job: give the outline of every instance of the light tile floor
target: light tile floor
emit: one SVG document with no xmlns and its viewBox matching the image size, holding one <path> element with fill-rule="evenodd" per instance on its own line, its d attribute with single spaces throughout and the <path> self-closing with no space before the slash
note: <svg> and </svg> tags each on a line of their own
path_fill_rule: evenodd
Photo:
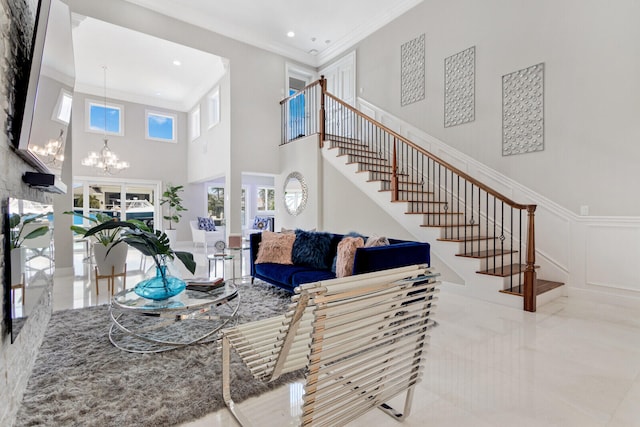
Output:
<svg viewBox="0 0 640 427">
<path fill-rule="evenodd" d="M 640 304 L 632 308 L 577 298 L 560 298 L 539 308 L 534 314 L 494 304 L 474 300 L 447 292 L 445 283 L 442 288 L 436 318 L 440 325 L 433 330 L 423 380 L 416 389 L 411 416 L 401 425 L 378 410 L 371 411 L 348 426 L 384 427 L 389 426 L 509 426 L 640 427 Z M 262 427 L 295 425 L 302 389 L 300 384 L 294 383 L 239 404 L 240 409 Z M 95 296 L 95 285 L 87 278 L 88 264 L 83 264 L 81 254 L 76 253 L 76 275 L 70 288 L 68 280 L 57 282 L 54 288 L 54 309 L 75 308 L 108 302 L 106 284 L 101 285 L 100 297 Z M 227 410 L 220 410 L 201 419 L 184 425 L 188 427 L 237 425 Z M 196 275 L 206 275 L 206 264 L 201 250 L 195 253 L 200 266 Z M 129 267 L 128 287 L 133 286 L 142 275 Z M 129 254 L 129 265 L 139 266 L 139 254 Z M 394 407 L 402 409 L 399 399 Z"/>
</svg>

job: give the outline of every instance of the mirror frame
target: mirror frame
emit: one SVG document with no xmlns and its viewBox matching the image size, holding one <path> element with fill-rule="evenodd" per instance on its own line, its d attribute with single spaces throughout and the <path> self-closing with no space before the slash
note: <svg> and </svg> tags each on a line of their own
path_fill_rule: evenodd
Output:
<svg viewBox="0 0 640 427">
<path fill-rule="evenodd" d="M 283 189 L 283 198 L 282 198 L 285 209 L 290 215 L 296 216 L 302 213 L 306 206 L 308 197 L 308 187 L 305 180 L 304 176 L 300 172 L 294 171 L 289 174 L 286 178 L 284 182 Z M 294 179 L 299 180 L 302 191 L 302 198 L 299 204 L 295 210 L 290 209 L 286 202 L 286 193 L 287 185 Z"/>
</svg>

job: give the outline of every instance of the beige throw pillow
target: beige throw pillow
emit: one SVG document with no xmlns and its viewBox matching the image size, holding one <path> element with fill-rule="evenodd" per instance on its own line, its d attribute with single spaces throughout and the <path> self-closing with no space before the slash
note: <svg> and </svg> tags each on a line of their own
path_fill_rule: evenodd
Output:
<svg viewBox="0 0 640 427">
<path fill-rule="evenodd" d="M 351 276 L 353 273 L 353 268 L 355 255 L 357 248 L 364 246 L 364 240 L 360 237 L 344 237 L 339 243 L 337 249 L 336 272 L 336 277 L 340 278 L 341 277 Z"/>
<path fill-rule="evenodd" d="M 274 263 L 288 265 L 292 265 L 292 250 L 295 239 L 295 234 L 285 234 L 263 231 L 262 236 L 262 241 L 260 242 L 256 264 L 263 263 Z"/>
</svg>

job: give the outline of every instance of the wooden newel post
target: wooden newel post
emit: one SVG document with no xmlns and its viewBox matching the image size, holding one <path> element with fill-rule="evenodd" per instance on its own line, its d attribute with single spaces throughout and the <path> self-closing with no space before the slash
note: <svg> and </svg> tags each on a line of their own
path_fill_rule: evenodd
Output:
<svg viewBox="0 0 640 427">
<path fill-rule="evenodd" d="M 398 168 L 397 163 L 397 140 L 398 139 L 394 138 L 393 150 L 392 177 L 391 183 L 392 189 L 392 201 L 398 201 L 399 192 L 398 185 L 398 177 L 397 172 Z"/>
<path fill-rule="evenodd" d="M 535 312 L 536 310 L 536 281 L 537 281 L 535 269 L 535 231 L 534 214 L 536 209 L 536 205 L 529 205 L 527 208 L 528 215 L 527 250 L 526 267 L 524 275 L 524 311 Z"/>
<path fill-rule="evenodd" d="M 320 100 L 319 123 L 320 144 L 320 148 L 323 148 L 325 139 L 325 122 L 326 118 L 325 113 L 325 102 L 326 84 L 327 82 L 324 76 L 325 75 L 321 75 L 320 79 L 320 83 L 321 93 Z"/>
</svg>

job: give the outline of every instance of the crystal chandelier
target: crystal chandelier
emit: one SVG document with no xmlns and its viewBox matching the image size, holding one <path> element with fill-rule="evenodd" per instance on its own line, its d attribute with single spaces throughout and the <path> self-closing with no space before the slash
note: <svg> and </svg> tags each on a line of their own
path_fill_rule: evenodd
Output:
<svg viewBox="0 0 640 427">
<path fill-rule="evenodd" d="M 87 156 L 80 162 L 84 166 L 95 167 L 102 170 L 103 174 L 112 175 L 130 167 L 128 162 L 119 160 L 117 155 L 109 148 L 107 134 L 107 108 L 106 85 L 106 66 L 103 66 L 104 76 L 104 136 L 103 138 L 104 144 L 102 148 L 99 152 L 89 152 Z"/>
<path fill-rule="evenodd" d="M 34 145 L 29 147 L 30 151 L 38 155 L 46 164 L 56 166 L 61 165 L 64 160 L 64 140 L 63 142 L 64 129 L 60 129 L 60 134 L 57 139 L 50 139 L 44 146 Z"/>
</svg>

